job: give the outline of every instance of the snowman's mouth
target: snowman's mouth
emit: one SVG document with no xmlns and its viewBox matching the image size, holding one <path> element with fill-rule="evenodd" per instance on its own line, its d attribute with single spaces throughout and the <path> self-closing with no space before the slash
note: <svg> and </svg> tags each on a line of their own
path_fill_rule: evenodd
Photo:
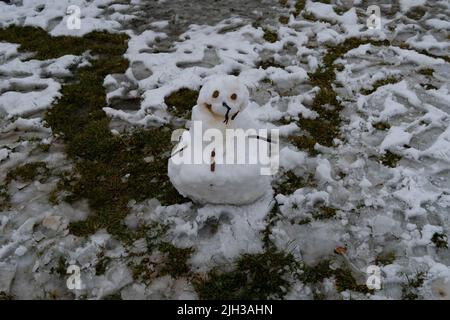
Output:
<svg viewBox="0 0 450 320">
<path fill-rule="evenodd" d="M 228 124 L 229 118 L 229 113 L 231 109 L 224 101 L 222 105 L 223 105 L 223 108 L 224 106 L 227 110 L 225 116 L 225 120 L 223 122 L 226 124 Z"/>
</svg>

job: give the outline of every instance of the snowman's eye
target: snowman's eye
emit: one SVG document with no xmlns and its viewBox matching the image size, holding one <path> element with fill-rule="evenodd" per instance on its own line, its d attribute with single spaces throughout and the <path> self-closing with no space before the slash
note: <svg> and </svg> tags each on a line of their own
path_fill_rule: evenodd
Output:
<svg viewBox="0 0 450 320">
<path fill-rule="evenodd" d="M 219 95 L 219 91 L 215 90 L 212 95 L 213 98 L 217 98 Z"/>
<path fill-rule="evenodd" d="M 237 98 L 237 94 L 233 93 L 230 97 L 232 100 L 236 100 Z"/>
</svg>

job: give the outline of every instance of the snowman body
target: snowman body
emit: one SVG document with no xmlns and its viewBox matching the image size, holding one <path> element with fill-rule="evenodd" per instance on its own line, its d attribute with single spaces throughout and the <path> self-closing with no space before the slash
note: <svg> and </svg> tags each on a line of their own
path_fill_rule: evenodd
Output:
<svg viewBox="0 0 450 320">
<path fill-rule="evenodd" d="M 269 175 L 262 174 L 262 164 L 258 162 L 250 162 L 250 153 L 255 151 L 249 147 L 250 139 L 255 139 L 255 135 L 243 137 L 241 141 L 246 141 L 245 145 L 239 144 L 227 144 L 227 132 L 238 130 L 249 132 L 249 128 L 257 133 L 258 125 L 245 108 L 248 103 L 248 91 L 235 76 L 226 76 L 213 79 L 204 84 L 200 92 L 197 104 L 193 109 L 190 130 L 185 132 L 174 152 L 178 152 L 178 160 L 173 156 L 169 159 L 168 174 L 172 183 L 180 193 L 196 202 L 203 203 L 241 205 L 252 203 L 271 191 L 271 179 Z M 211 131 L 215 133 L 221 133 L 217 137 L 222 137 L 222 142 L 218 144 L 213 144 L 211 139 L 205 139 Z M 232 150 L 235 160 L 240 156 L 245 160 L 240 162 L 226 160 Z M 194 161 L 195 154 L 201 155 L 202 161 Z M 185 161 L 179 161 L 182 156 Z"/>
</svg>

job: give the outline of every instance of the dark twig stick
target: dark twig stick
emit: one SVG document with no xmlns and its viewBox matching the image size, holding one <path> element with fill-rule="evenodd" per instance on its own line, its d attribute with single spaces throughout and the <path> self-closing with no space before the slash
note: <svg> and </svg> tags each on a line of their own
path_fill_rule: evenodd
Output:
<svg viewBox="0 0 450 320">
<path fill-rule="evenodd" d="M 214 172 L 215 170 L 215 150 L 214 148 L 211 152 L 211 163 L 210 168 L 211 172 Z"/>
</svg>

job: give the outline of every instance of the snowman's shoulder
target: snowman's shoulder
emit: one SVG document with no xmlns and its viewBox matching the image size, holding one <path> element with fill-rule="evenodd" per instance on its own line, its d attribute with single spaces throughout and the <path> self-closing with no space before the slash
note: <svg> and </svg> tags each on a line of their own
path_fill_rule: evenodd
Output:
<svg viewBox="0 0 450 320">
<path fill-rule="evenodd" d="M 192 110 L 192 114 L 191 118 L 193 121 L 200 120 L 200 121 L 205 119 L 205 113 L 200 106 L 196 105 L 195 105 Z"/>
<path fill-rule="evenodd" d="M 238 115 L 235 120 L 236 121 L 235 123 L 236 127 L 244 129 L 258 129 L 260 126 L 255 120 L 247 111 L 248 110 L 244 110 L 241 115 Z"/>
</svg>

